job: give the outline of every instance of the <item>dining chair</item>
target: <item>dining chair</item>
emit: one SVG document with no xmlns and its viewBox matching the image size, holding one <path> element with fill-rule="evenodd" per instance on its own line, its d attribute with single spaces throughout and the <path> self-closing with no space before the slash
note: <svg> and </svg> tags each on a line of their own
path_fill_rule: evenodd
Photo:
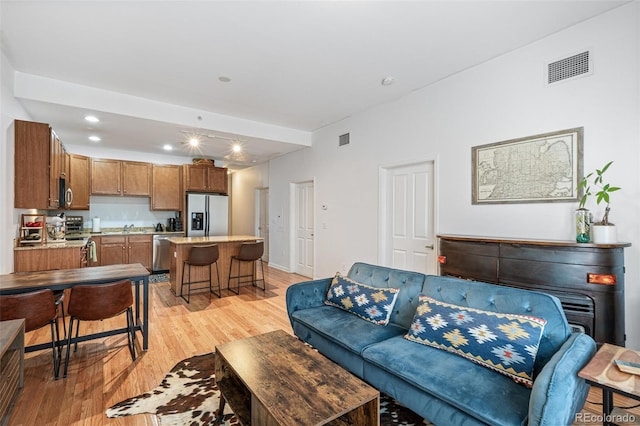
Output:
<svg viewBox="0 0 640 426">
<path fill-rule="evenodd" d="M 264 241 L 254 242 L 242 243 L 238 255 L 231 257 L 229 268 L 228 282 L 229 290 L 239 295 L 240 288 L 240 284 L 250 282 L 252 285 L 266 291 L 266 284 L 262 257 L 264 253 Z M 251 263 L 251 273 L 242 275 L 241 272 L 241 265 L 244 263 Z M 260 261 L 262 276 L 262 278 L 257 279 L 257 269 L 256 265 L 257 261 Z M 233 290 L 231 284 L 232 279 L 237 279 L 237 290 Z M 234 261 L 237 266 L 237 271 L 236 275 L 232 275 Z M 259 281 L 262 281 L 263 285 L 262 287 L 257 286 Z M 241 278 L 250 278 L 250 280 L 241 281 Z"/>
<path fill-rule="evenodd" d="M 57 306 L 53 291 L 49 289 L 40 290 L 17 294 L 0 296 L 0 321 L 25 318 L 25 332 L 33 331 L 41 328 L 49 324 L 51 331 L 51 344 L 53 361 L 54 379 L 58 380 L 62 351 L 62 344 L 58 344 L 60 340 Z M 66 335 L 62 339 L 66 339 Z"/>
<path fill-rule="evenodd" d="M 67 309 L 70 319 L 63 377 L 67 376 L 71 345 L 75 321 L 76 331 L 74 352 L 77 351 L 78 339 L 81 321 L 98 321 L 108 319 L 126 313 L 127 325 L 127 336 L 129 351 L 134 362 L 136 358 L 135 349 L 135 331 L 134 327 L 132 285 L 130 280 L 123 280 L 106 284 L 84 285 L 78 285 L 71 288 Z"/>
<path fill-rule="evenodd" d="M 219 258 L 219 246 L 215 244 L 214 245 L 200 246 L 193 246 L 190 250 L 188 258 L 183 261 L 182 277 L 180 293 L 182 298 L 188 303 L 190 303 L 191 284 L 209 281 L 209 291 L 221 298 L 221 289 L 219 271 L 217 262 Z M 208 266 L 209 271 L 208 280 L 191 281 L 191 276 L 192 266 Z M 217 285 L 218 293 L 214 292 L 212 286 L 212 275 L 213 263 L 216 267 Z M 187 269 L 187 265 L 189 272 L 189 281 L 185 282 L 185 272 Z M 185 298 L 183 289 L 184 285 L 188 286 L 187 297 Z"/>
</svg>

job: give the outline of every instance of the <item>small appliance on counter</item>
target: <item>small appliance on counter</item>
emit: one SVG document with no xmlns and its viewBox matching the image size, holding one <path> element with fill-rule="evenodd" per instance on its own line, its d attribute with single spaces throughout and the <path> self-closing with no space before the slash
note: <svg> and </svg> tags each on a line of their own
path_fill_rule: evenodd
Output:
<svg viewBox="0 0 640 426">
<path fill-rule="evenodd" d="M 179 211 L 178 210 L 175 214 L 176 222 L 175 231 L 180 232 L 184 231 L 183 230 L 183 226 L 181 216 L 181 212 Z"/>
<path fill-rule="evenodd" d="M 50 241 L 65 241 L 66 231 L 66 219 L 63 212 L 58 215 L 59 216 L 47 217 L 46 222 L 46 229 L 49 242 Z"/>
<path fill-rule="evenodd" d="M 169 218 L 168 220 L 168 224 L 166 230 L 168 232 L 175 232 L 176 230 L 176 219 L 174 218 Z"/>
<path fill-rule="evenodd" d="M 84 220 L 82 216 L 66 216 L 66 240 L 74 240 L 83 239 L 83 234 L 82 236 Z"/>
</svg>

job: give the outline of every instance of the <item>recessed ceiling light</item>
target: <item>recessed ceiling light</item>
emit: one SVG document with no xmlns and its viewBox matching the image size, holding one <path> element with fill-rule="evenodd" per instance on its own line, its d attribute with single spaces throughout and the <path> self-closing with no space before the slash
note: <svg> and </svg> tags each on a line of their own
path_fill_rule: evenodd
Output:
<svg viewBox="0 0 640 426">
<path fill-rule="evenodd" d="M 87 115 L 86 117 L 85 115 L 85 120 L 94 123 L 96 123 L 100 121 L 97 117 L 89 115 Z"/>
<path fill-rule="evenodd" d="M 167 144 L 166 143 L 163 147 L 164 150 L 168 151 L 172 151 L 173 149 L 173 147 L 171 145 Z"/>
<path fill-rule="evenodd" d="M 390 76 L 386 76 L 388 77 L 384 77 L 381 81 L 381 85 L 386 86 L 393 84 L 395 80 L 395 78 Z"/>
<path fill-rule="evenodd" d="M 234 153 L 238 153 L 242 151 L 242 147 L 240 143 L 237 142 L 232 145 L 232 150 Z"/>
<path fill-rule="evenodd" d="M 220 82 L 227 83 L 231 81 L 231 78 L 226 76 L 220 76 L 218 79 Z"/>
<path fill-rule="evenodd" d="M 199 144 L 199 139 L 195 137 L 193 137 L 189 139 L 189 144 L 193 147 L 197 147 Z"/>
<path fill-rule="evenodd" d="M 101 141 L 101 138 L 97 136 L 93 135 L 91 136 L 89 136 L 89 140 L 94 142 L 98 142 Z"/>
</svg>

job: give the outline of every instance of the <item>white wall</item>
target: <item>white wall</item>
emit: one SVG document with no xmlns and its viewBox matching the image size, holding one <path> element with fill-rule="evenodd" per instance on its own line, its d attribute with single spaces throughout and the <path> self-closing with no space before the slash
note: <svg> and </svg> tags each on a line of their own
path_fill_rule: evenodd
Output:
<svg viewBox="0 0 640 426">
<path fill-rule="evenodd" d="M 30 120 L 29 116 L 21 105 L 13 96 L 13 74 L 14 70 L 3 52 L 1 52 L 0 65 L 0 81 L 1 85 L 0 92 L 1 117 L 0 162 L 0 212 L 0 274 L 13 272 L 13 240 L 17 235 L 18 224 L 20 220 L 20 214 L 27 211 L 14 209 L 14 148 L 13 119 Z"/>
<path fill-rule="evenodd" d="M 378 169 L 382 165 L 419 160 L 437 160 L 437 232 L 490 236 L 574 240 L 573 217 L 577 203 L 546 203 L 503 205 L 471 205 L 471 147 L 584 125 L 584 168 L 587 173 L 613 159 L 614 164 L 608 173 L 610 181 L 624 189 L 612 196 L 612 221 L 618 225 L 619 240 L 633 243 L 625 252 L 627 345 L 640 348 L 640 310 L 633 308 L 640 304 L 640 273 L 638 259 L 640 244 L 639 216 L 640 118 L 639 99 L 640 3 L 634 2 L 417 91 L 405 98 L 361 113 L 315 132 L 313 147 L 273 160 L 270 167 L 271 264 L 289 269 L 289 183 L 315 179 L 316 209 L 316 277 L 326 277 L 356 261 L 378 263 Z M 594 75 L 548 87 L 543 84 L 545 63 L 577 53 L 586 49 L 593 50 Z M 350 145 L 338 148 L 338 136 L 348 131 L 352 137 Z M 598 215 L 604 206 L 588 205 Z M 320 207 L 323 203 L 329 207 L 325 212 Z M 282 213 L 280 223 L 273 222 Z"/>
<path fill-rule="evenodd" d="M 264 188 L 268 186 L 269 172 L 269 166 L 267 162 L 263 164 L 233 172 L 230 176 L 231 198 L 231 234 L 238 235 L 255 235 L 255 225 L 256 193 L 256 188 Z"/>
</svg>

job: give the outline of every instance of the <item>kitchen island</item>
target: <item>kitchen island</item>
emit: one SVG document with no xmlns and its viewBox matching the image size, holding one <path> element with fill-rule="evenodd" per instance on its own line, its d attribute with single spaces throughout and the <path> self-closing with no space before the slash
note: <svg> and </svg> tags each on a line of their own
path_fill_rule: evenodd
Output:
<svg viewBox="0 0 640 426">
<path fill-rule="evenodd" d="M 220 255 L 217 263 L 219 271 L 221 289 L 228 289 L 228 277 L 231 258 L 239 253 L 240 247 L 244 242 L 254 242 L 263 240 L 263 238 L 255 236 L 239 235 L 232 235 L 230 236 L 190 237 L 179 237 L 169 238 L 171 263 L 170 261 L 170 277 L 171 289 L 176 296 L 181 296 L 181 282 L 183 271 L 183 261 L 187 259 L 191 248 L 195 246 L 201 246 L 215 244 L 219 245 L 219 251 Z M 192 273 L 191 281 L 207 280 L 208 276 L 208 267 L 191 267 Z M 191 286 L 191 293 L 208 288 L 208 282 L 203 282 Z M 242 274 L 247 274 L 250 270 L 248 264 L 243 264 Z M 216 271 L 214 266 L 212 272 L 213 277 L 212 282 L 215 289 L 216 284 Z M 187 271 L 185 279 L 189 280 Z"/>
</svg>

